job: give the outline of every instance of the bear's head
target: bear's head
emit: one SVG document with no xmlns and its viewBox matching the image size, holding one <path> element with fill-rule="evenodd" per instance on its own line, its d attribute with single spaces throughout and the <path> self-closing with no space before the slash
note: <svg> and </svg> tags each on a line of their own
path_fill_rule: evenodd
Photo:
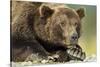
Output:
<svg viewBox="0 0 100 67">
<path fill-rule="evenodd" d="M 57 43 L 69 45 L 72 44 L 77 44 L 78 40 L 80 36 L 81 22 L 82 18 L 85 16 L 84 9 L 85 8 L 81 8 L 77 10 L 71 8 L 67 8 L 63 7 L 52 8 L 48 6 L 44 6 L 46 5 L 42 6 L 39 10 L 40 15 L 39 19 L 40 17 L 39 21 L 36 26 L 37 34 L 40 38 L 46 41 L 48 41 L 56 44 Z"/>
</svg>

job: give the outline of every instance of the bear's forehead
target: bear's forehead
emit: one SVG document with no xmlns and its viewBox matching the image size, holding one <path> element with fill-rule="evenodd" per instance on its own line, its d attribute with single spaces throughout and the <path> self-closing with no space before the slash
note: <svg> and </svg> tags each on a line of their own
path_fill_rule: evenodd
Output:
<svg viewBox="0 0 100 67">
<path fill-rule="evenodd" d="M 78 14 L 77 13 L 74 9 L 66 8 L 58 8 L 55 12 L 56 14 L 61 15 L 63 14 L 64 16 L 64 14 L 67 15 L 68 18 L 79 18 Z"/>
<path fill-rule="evenodd" d="M 79 23 L 80 21 L 80 19 L 77 13 L 74 9 L 66 8 L 57 8 L 57 10 L 55 10 L 55 14 L 53 14 L 52 19 L 52 21 L 54 21 L 58 23 L 63 22 L 68 22 L 66 23 L 70 22 L 75 23 L 73 22 L 77 23 L 75 22 Z"/>
</svg>

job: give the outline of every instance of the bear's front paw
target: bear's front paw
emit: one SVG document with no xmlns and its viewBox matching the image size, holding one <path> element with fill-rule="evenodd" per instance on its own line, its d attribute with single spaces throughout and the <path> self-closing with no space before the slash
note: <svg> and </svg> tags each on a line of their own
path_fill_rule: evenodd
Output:
<svg viewBox="0 0 100 67">
<path fill-rule="evenodd" d="M 77 48 L 70 48 L 66 50 L 68 51 L 67 52 L 69 56 L 72 60 L 79 60 L 83 61 L 86 57 L 86 56 L 85 52 L 82 52 L 82 50 Z"/>
</svg>

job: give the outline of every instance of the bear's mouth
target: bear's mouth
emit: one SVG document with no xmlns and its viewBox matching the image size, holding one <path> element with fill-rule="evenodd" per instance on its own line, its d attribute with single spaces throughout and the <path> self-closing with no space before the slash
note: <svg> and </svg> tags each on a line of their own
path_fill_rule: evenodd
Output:
<svg viewBox="0 0 100 67">
<path fill-rule="evenodd" d="M 77 44 L 78 43 L 78 39 L 74 40 L 71 39 L 70 42 L 70 44 Z"/>
<path fill-rule="evenodd" d="M 75 40 L 64 41 L 64 44 L 69 45 L 71 45 L 78 44 L 78 40 L 79 39 Z"/>
</svg>

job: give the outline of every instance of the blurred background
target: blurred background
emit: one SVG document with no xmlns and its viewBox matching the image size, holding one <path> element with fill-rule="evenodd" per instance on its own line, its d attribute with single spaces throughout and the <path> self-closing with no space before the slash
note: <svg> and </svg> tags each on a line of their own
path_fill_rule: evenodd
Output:
<svg viewBox="0 0 100 67">
<path fill-rule="evenodd" d="M 76 10 L 81 7 L 85 8 L 85 12 L 86 16 L 82 19 L 82 29 L 81 33 L 82 33 L 80 38 L 79 41 L 80 46 L 81 46 L 86 53 L 86 54 L 88 57 L 93 56 L 97 57 L 96 56 L 96 6 L 92 5 L 75 5 L 67 4 L 68 7 L 76 9 Z"/>
</svg>

